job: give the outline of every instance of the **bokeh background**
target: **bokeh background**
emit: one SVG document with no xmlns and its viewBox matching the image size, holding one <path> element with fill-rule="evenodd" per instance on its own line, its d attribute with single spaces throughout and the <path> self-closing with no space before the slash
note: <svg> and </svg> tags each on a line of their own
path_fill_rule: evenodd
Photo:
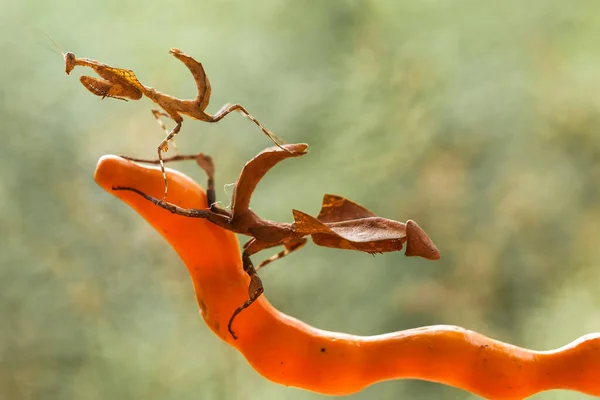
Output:
<svg viewBox="0 0 600 400">
<path fill-rule="evenodd" d="M 150 113 L 151 101 L 102 101 L 85 90 L 76 79 L 85 69 L 66 77 L 61 56 L 44 34 L 50 35 L 66 51 L 134 70 L 143 83 L 180 97 L 193 97 L 196 89 L 187 69 L 167 53 L 176 46 L 203 62 L 214 89 L 209 113 L 227 102 L 239 102 L 287 142 L 308 142 L 310 155 L 280 164 L 262 182 L 253 199 L 252 209 L 268 219 L 291 221 L 291 208 L 317 213 L 323 192 L 342 194 L 383 216 L 399 220 L 416 219 L 443 252 L 439 262 L 405 258 L 402 253 L 372 256 L 311 246 L 261 271 L 269 300 L 281 310 L 320 328 L 369 335 L 434 324 L 459 325 L 514 344 L 539 349 L 556 348 L 584 334 L 600 330 L 600 223 L 600 51 L 600 4 L 596 1 L 366 1 L 200 1 L 142 2 L 63 0 L 48 2 L 4 0 L 0 4 L 0 128 L 2 132 L 0 200 L 0 399 L 320 399 L 324 396 L 271 383 L 252 370 L 242 356 L 211 333 L 200 318 L 186 269 L 172 249 L 134 212 L 95 185 L 92 176 L 98 157 L 110 153 L 152 158 L 163 135 Z M 236 113 L 214 125 L 186 119 L 177 144 L 182 153 L 208 152 L 217 160 L 218 197 L 226 205 L 232 192 L 223 185 L 234 182 L 243 164 L 270 143 L 255 126 Z M 348 399 L 472 399 L 474 395 L 438 384 L 406 380 L 379 383 Z M 557 391 L 536 395 L 535 399 L 584 399 L 584 395 Z M 191 163 L 179 167 L 203 182 L 205 177 Z"/>
</svg>

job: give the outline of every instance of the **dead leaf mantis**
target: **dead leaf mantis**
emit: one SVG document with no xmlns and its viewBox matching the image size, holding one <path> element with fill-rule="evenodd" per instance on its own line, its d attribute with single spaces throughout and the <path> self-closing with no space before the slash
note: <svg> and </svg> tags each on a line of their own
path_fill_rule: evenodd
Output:
<svg viewBox="0 0 600 400">
<path fill-rule="evenodd" d="M 139 81 L 133 71 L 109 66 L 95 60 L 86 58 L 77 58 L 73 52 L 63 53 L 65 64 L 65 71 L 68 75 L 77 66 L 92 68 L 100 77 L 80 76 L 80 83 L 93 94 L 104 98 L 109 97 L 127 101 L 127 99 L 138 100 L 145 96 L 162 108 L 165 112 L 155 109 L 151 110 L 158 123 L 167 135 L 159 145 L 157 150 L 158 158 L 164 181 L 164 195 L 162 200 L 166 199 L 168 188 L 168 183 L 164 167 L 162 152 L 168 151 L 169 141 L 179 133 L 183 120 L 182 114 L 194 119 L 212 123 L 216 123 L 233 111 L 239 111 L 254 122 L 278 147 L 282 148 L 275 135 L 268 130 L 257 120 L 240 104 L 226 104 L 214 115 L 209 114 L 205 110 L 209 103 L 211 92 L 211 86 L 202 64 L 178 49 L 172 48 L 168 52 L 182 62 L 189 69 L 193 76 L 197 87 L 197 95 L 195 99 L 189 100 L 183 100 L 144 85 Z M 161 119 L 162 116 L 171 118 L 176 124 L 169 132 Z M 135 162 L 134 158 L 129 158 Z"/>
<path fill-rule="evenodd" d="M 306 244 L 306 236 L 310 236 L 315 244 L 327 247 L 360 251 L 372 254 L 401 250 L 406 242 L 406 256 L 420 256 L 434 261 L 440 257 L 438 249 L 429 237 L 416 222 L 409 220 L 405 223 L 379 217 L 365 208 L 340 196 L 326 194 L 323 199 L 321 211 L 316 218 L 297 210 L 293 210 L 294 223 L 275 222 L 262 219 L 249 208 L 251 196 L 259 182 L 271 168 L 286 158 L 302 156 L 307 153 L 308 146 L 304 144 L 289 144 L 265 149 L 244 166 L 234 188 L 231 211 L 220 208 L 215 204 L 214 166 L 211 158 L 201 153 L 193 156 L 176 156 L 163 161 L 170 161 L 195 159 L 208 176 L 207 193 L 208 209 L 186 209 L 150 196 L 132 187 L 114 187 L 113 190 L 126 190 L 135 192 L 157 205 L 175 214 L 190 217 L 206 219 L 225 229 L 252 237 L 243 247 L 242 258 L 244 271 L 251 277 L 248 292 L 249 299 L 234 311 L 228 323 L 228 329 L 233 338 L 237 339 L 232 327 L 235 317 L 254 302 L 265 291 L 257 272 L 260 268 L 301 248 Z M 254 267 L 250 257 L 260 251 L 281 245 L 285 249 Z"/>
</svg>

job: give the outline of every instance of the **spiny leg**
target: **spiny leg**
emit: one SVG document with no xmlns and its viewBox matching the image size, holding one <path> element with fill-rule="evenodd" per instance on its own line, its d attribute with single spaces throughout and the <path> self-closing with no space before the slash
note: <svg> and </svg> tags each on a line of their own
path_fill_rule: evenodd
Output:
<svg viewBox="0 0 600 400">
<path fill-rule="evenodd" d="M 245 251 L 242 253 L 243 267 L 244 271 L 250 276 L 250 282 L 248 292 L 249 299 L 244 302 L 241 306 L 236 309 L 230 318 L 228 325 L 228 331 L 236 341 L 237 337 L 232 328 L 232 323 L 237 315 L 247 308 L 263 294 L 264 290 L 261 279 L 257 274 L 249 255 Z"/>
<path fill-rule="evenodd" d="M 165 163 L 177 161 L 196 160 L 199 155 L 175 155 L 167 158 L 163 158 L 163 162 Z M 122 158 L 130 161 L 142 163 L 153 164 L 159 165 L 161 160 L 155 159 L 148 159 L 138 158 L 127 156 L 119 156 Z"/>
<path fill-rule="evenodd" d="M 262 268 L 271 263 L 286 256 L 299 249 L 303 248 L 307 241 L 307 238 L 300 238 L 296 239 L 292 239 L 284 243 L 285 249 L 278 253 L 266 259 L 259 264 L 255 269 L 258 271 Z"/>
<path fill-rule="evenodd" d="M 168 135 L 169 132 L 161 118 L 162 116 L 169 117 L 169 115 L 157 109 L 151 109 L 152 115 L 156 118 L 157 122 L 163 131 Z"/>
<path fill-rule="evenodd" d="M 151 109 L 151 111 L 157 122 L 166 135 L 169 135 L 169 132 L 166 126 L 162 120 L 161 117 L 170 117 L 170 115 L 157 109 Z M 179 154 L 179 150 L 174 139 L 171 139 L 171 144 L 177 154 Z"/>
<path fill-rule="evenodd" d="M 172 116 L 155 109 L 153 109 L 152 112 L 160 126 L 167 132 L 167 135 L 159 145 L 157 150 L 158 156 L 158 160 L 150 160 L 125 156 L 120 156 L 123 158 L 131 161 L 155 164 L 159 163 L 164 182 L 164 195 L 162 201 L 166 200 L 168 189 L 168 183 L 164 163 L 168 161 L 177 161 L 195 159 L 197 155 L 191 156 L 186 155 L 182 156 L 178 155 L 165 159 L 162 156 L 162 152 L 166 152 L 168 149 L 169 141 L 173 139 L 180 131 L 182 123 L 182 118 L 178 115 Z M 175 120 L 176 124 L 170 132 L 167 131 L 166 127 L 160 118 L 162 116 L 167 116 L 172 118 Z"/>
<path fill-rule="evenodd" d="M 290 152 L 281 145 L 286 143 L 276 135 L 267 129 L 247 111 L 244 107 L 239 104 L 226 104 L 213 116 L 211 116 L 211 120 L 207 122 L 215 123 L 219 121 L 225 117 L 225 116 L 234 111 L 238 111 L 242 113 L 247 117 L 253 121 L 273 142 L 277 146 L 285 151 Z"/>
<path fill-rule="evenodd" d="M 162 201 L 166 200 L 168 189 L 168 182 L 163 160 L 162 153 L 168 151 L 168 145 L 169 141 L 175 137 L 179 132 L 182 124 L 181 117 L 179 117 L 180 119 L 178 122 L 176 119 L 176 124 L 175 126 L 161 143 L 158 147 L 157 152 L 161 171 L 163 176 L 164 184 L 164 195 Z"/>
</svg>

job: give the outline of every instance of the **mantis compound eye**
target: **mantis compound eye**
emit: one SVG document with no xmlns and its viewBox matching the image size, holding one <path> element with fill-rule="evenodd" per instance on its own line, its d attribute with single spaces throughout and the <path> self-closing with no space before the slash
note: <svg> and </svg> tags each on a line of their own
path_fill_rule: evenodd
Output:
<svg viewBox="0 0 600 400">
<path fill-rule="evenodd" d="M 76 61 L 76 57 L 73 52 L 68 52 L 64 54 L 65 66 L 65 71 L 67 75 L 74 69 Z"/>
</svg>

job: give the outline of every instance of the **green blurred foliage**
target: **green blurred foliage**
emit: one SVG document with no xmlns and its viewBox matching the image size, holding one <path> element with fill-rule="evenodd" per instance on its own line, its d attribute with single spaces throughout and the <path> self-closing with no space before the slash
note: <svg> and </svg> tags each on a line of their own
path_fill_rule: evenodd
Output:
<svg viewBox="0 0 600 400">
<path fill-rule="evenodd" d="M 166 52 L 176 46 L 203 62 L 214 88 L 209 113 L 227 102 L 239 102 L 287 142 L 307 142 L 312 146 L 308 156 L 278 165 L 261 184 L 253 200 L 253 209 L 266 218 L 290 221 L 292 207 L 317 213 L 323 192 L 342 194 L 391 219 L 416 219 L 441 248 L 440 262 L 409 259 L 398 253 L 373 257 L 311 246 L 263 271 L 268 300 L 285 312 L 321 328 L 368 335 L 433 324 L 459 325 L 514 344 L 539 349 L 556 348 L 588 332 L 599 331 L 600 213 L 599 65 L 600 5 L 597 1 L 405 1 L 243 1 L 101 2 L 62 0 L 47 2 L 4 0 L 0 5 L 0 116 L 3 141 L 0 188 L 0 316 L 0 391 L 3 399 L 96 399 L 119 398 L 170 399 L 317 399 L 323 396 L 274 384 L 257 375 L 239 354 L 214 336 L 199 317 L 187 272 L 178 257 L 140 217 L 94 184 L 92 176 L 97 158 L 107 153 L 152 157 L 162 135 L 150 113 L 150 101 L 125 102 L 93 97 L 76 81 L 81 69 L 66 77 L 61 57 L 42 30 L 67 50 L 120 67 L 133 69 L 143 83 L 178 96 L 194 96 L 195 89 L 188 71 Z M 183 153 L 203 151 L 215 156 L 219 186 L 234 182 L 243 163 L 271 143 L 242 116 L 232 115 L 214 126 L 187 119 L 176 143 Z M 463 391 L 427 382 L 394 381 L 378 384 L 348 398 L 474 398 Z M 534 399 L 585 398 L 578 394 L 557 391 L 538 395 Z M 180 168 L 203 182 L 203 176 L 191 163 Z M 225 205 L 231 192 L 219 191 Z"/>
</svg>

